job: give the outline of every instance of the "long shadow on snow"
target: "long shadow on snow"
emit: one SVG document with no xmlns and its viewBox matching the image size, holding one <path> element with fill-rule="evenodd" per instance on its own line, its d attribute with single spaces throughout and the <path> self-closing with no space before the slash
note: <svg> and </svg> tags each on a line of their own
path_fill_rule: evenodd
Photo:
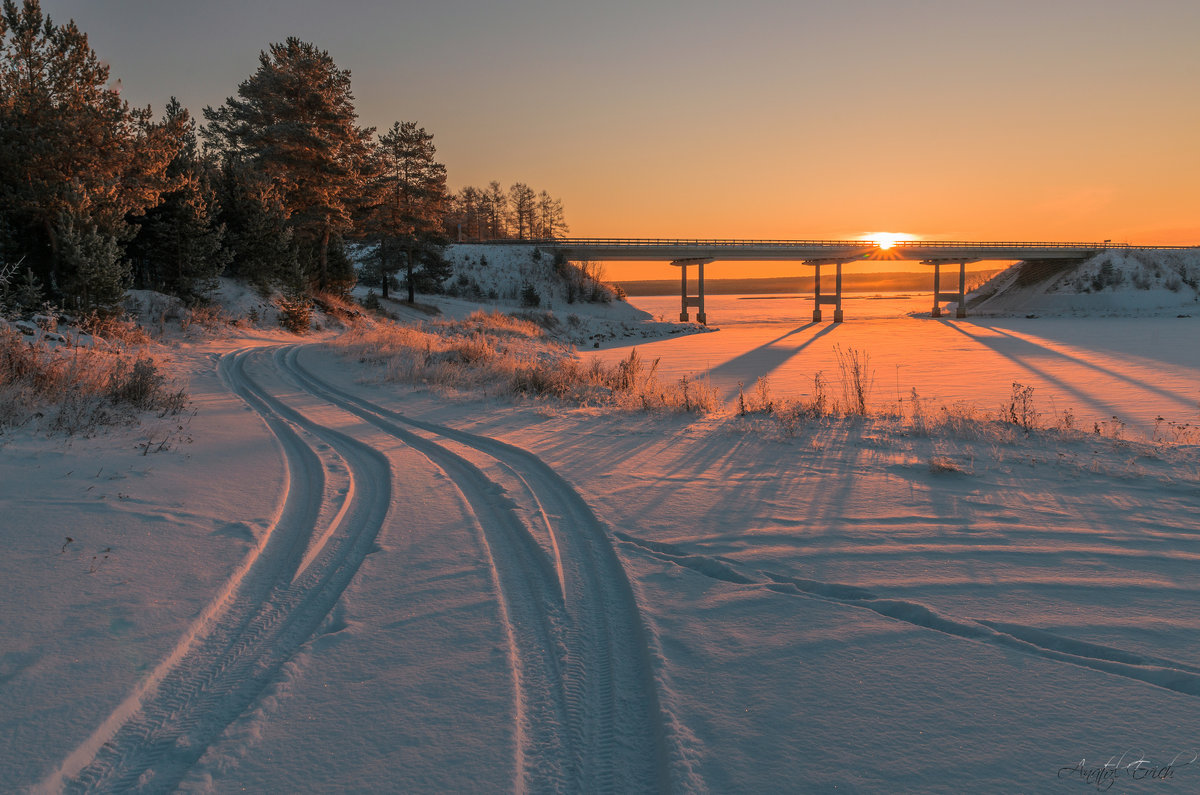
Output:
<svg viewBox="0 0 1200 795">
<path fill-rule="evenodd" d="M 1052 347 L 1049 341 L 1026 335 L 999 329 L 993 329 L 996 333 L 1015 340 L 1020 340 L 1071 363 L 1093 370 L 1103 375 L 1155 394 L 1179 404 L 1189 411 L 1194 411 L 1196 402 L 1188 396 L 1156 385 L 1147 381 L 1136 379 L 1123 372 L 1097 364 L 1088 360 Z"/>
<path fill-rule="evenodd" d="M 1012 344 L 999 344 L 996 339 L 973 334 L 956 324 L 940 320 L 944 325 L 1022 367 L 1034 375 L 1072 395 L 1094 411 L 1098 410 L 1105 417 L 1117 416 L 1119 412 L 1118 408 L 1085 392 L 1077 386 L 1064 380 L 1045 368 L 1031 364 L 1031 359 L 1053 352 L 1027 341 L 1012 338 Z"/>
<path fill-rule="evenodd" d="M 819 324 L 809 323 L 737 356 L 719 365 L 708 370 L 707 375 L 712 378 L 740 380 L 747 388 L 756 380 L 773 372 L 820 338 L 834 331 L 835 324 L 829 324 L 814 333 L 798 344 L 790 347 L 776 346 L 776 344 L 790 336 L 804 332 Z M 726 392 L 725 401 L 731 400 L 737 396 L 736 388 Z"/>
</svg>

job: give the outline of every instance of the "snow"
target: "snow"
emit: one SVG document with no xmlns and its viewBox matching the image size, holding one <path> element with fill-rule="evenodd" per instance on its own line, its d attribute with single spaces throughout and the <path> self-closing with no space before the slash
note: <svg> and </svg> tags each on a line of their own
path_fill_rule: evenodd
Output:
<svg viewBox="0 0 1200 795">
<path fill-rule="evenodd" d="M 1194 312 L 1200 308 L 1200 249 L 1158 252 L 1115 249 L 1100 254 L 1080 264 L 1030 266 L 1020 262 L 995 276 L 976 291 L 977 301 L 968 301 L 972 313 L 986 315 L 1037 314 L 1065 316 L 1140 316 Z"/>
<path fill-rule="evenodd" d="M 587 300 L 596 290 L 572 265 L 556 266 L 552 255 L 529 245 L 456 244 L 447 248 L 447 258 L 453 265 L 453 274 L 447 281 L 462 297 L 438 297 L 437 304 L 448 317 L 461 319 L 482 305 L 550 320 L 543 323 L 558 337 L 581 348 L 606 347 L 630 341 L 704 332 L 705 328 L 694 323 L 676 323 L 653 317 L 632 304 L 612 298 L 610 289 L 604 287 L 602 300 Z M 541 299 L 537 307 L 521 306 L 521 288 L 527 284 L 537 285 Z"/>
<path fill-rule="evenodd" d="M 1034 387 L 1034 399 L 1047 420 L 1071 408 L 1081 429 L 1116 418 L 1144 436 L 1153 434 L 1157 416 L 1178 425 L 1195 425 L 1200 417 L 1200 349 L 1181 342 L 1195 335 L 1200 312 L 1180 318 L 1175 311 L 1143 316 L 1010 316 L 930 319 L 930 296 L 909 294 L 851 297 L 844 302 L 845 323 L 811 323 L 812 296 L 794 296 L 763 300 L 756 296 L 712 296 L 706 301 L 709 324 L 719 332 L 638 343 L 640 356 L 661 359 L 660 372 L 669 379 L 691 374 L 706 377 L 729 400 L 735 399 L 740 382 L 748 392 L 757 379 L 766 377 L 776 394 L 806 395 L 812 391 L 812 376 L 820 371 L 839 394 L 837 350 L 867 351 L 875 379 L 870 401 L 877 409 L 909 400 L 914 389 L 922 399 L 947 406 L 964 401 L 992 414 L 1010 400 L 1013 382 Z M 636 297 L 633 303 L 656 316 L 678 305 L 677 297 Z M 590 354 L 611 362 L 628 355 L 628 347 L 614 347 Z"/>
<path fill-rule="evenodd" d="M 724 390 L 767 374 L 776 393 L 805 392 L 816 369 L 837 383 L 835 346 L 870 351 L 877 406 L 911 394 L 996 408 L 1015 380 L 1032 385 L 1045 416 L 1072 406 L 1085 433 L 1027 432 L 985 424 L 963 431 L 922 433 L 889 418 L 814 419 L 790 436 L 762 418 L 627 415 L 534 402 L 511 404 L 388 384 L 323 344 L 332 331 L 305 338 L 246 328 L 177 337 L 170 350 L 194 400 L 195 416 L 114 428 L 92 439 L 47 438 L 26 427 L 1 436 L 0 777 L 4 790 L 367 791 L 601 790 L 930 792 L 1067 790 L 1088 786 L 1088 770 L 1114 778 L 1113 791 L 1194 790 L 1200 642 L 1200 464 L 1195 446 L 1137 440 L 1157 415 L 1183 421 L 1194 413 L 1200 362 L 1186 339 L 1195 320 L 1170 315 L 929 319 L 925 296 L 848 300 L 845 324 L 809 324 L 812 299 L 709 297 L 708 315 L 719 331 L 653 340 L 616 337 L 590 356 L 624 357 L 633 341 L 667 373 L 705 373 Z M 1089 433 L 1091 422 L 1118 414 L 1131 424 L 1123 440 Z M 669 316 L 677 299 L 636 299 L 633 310 Z M 142 443 L 169 435 L 161 453 Z"/>
</svg>

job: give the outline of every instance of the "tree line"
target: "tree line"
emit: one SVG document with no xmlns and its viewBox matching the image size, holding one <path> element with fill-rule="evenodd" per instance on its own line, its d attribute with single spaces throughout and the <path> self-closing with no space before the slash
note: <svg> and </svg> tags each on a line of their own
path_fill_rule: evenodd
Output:
<svg viewBox="0 0 1200 795">
<path fill-rule="evenodd" d="M 46 299 L 77 311 L 113 311 L 129 287 L 159 290 L 195 303 L 212 290 L 218 276 L 229 275 L 300 296 L 317 291 L 345 292 L 356 282 L 352 256 L 367 260 L 385 290 L 395 274 L 403 273 L 410 302 L 416 289 L 436 289 L 449 270 L 441 251 L 449 241 L 497 238 L 543 239 L 561 236 L 566 230 L 561 201 L 518 182 L 505 192 L 498 182 L 450 194 L 431 134 L 413 122 L 397 121 L 383 133 L 359 124 L 348 70 L 339 69 L 327 52 L 293 37 L 260 53 L 258 67 L 221 106 L 204 108 L 202 125 L 173 97 L 160 119 L 148 108 L 132 108 L 109 83 L 109 72 L 73 21 L 59 26 L 41 11 L 39 0 L 4 0 L 0 23 L 0 261 L 23 308 Z"/>
<path fill-rule="evenodd" d="M 564 217 L 562 202 L 543 190 L 537 193 L 525 183 L 515 183 L 505 192 L 498 181 L 491 181 L 486 188 L 467 186 L 451 197 L 447 232 L 456 235 L 459 240 L 519 239 L 544 240 L 562 237 L 568 230 Z"/>
</svg>

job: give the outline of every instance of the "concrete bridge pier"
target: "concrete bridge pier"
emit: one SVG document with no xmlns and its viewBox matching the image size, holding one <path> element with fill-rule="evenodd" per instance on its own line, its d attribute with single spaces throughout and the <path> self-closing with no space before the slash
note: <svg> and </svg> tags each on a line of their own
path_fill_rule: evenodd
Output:
<svg viewBox="0 0 1200 795">
<path fill-rule="evenodd" d="M 956 260 L 926 260 L 922 264 L 932 264 L 934 269 L 933 302 L 931 317 L 940 318 L 942 314 L 940 304 L 944 301 L 955 301 L 957 305 L 956 318 L 967 318 L 967 313 L 966 309 L 965 270 L 966 265 L 978 259 Z M 940 268 L 942 264 L 959 264 L 958 293 L 941 293 L 940 280 Z"/>
<path fill-rule="evenodd" d="M 833 322 L 843 322 L 844 318 L 842 306 L 842 267 L 845 262 L 854 261 L 851 259 L 838 258 L 834 259 L 809 260 L 805 263 L 814 267 L 814 299 L 813 322 L 820 322 L 822 318 L 821 304 L 831 304 L 835 305 Z M 822 264 L 834 264 L 836 268 L 835 293 L 831 296 L 822 296 L 821 291 L 821 268 Z"/>
<path fill-rule="evenodd" d="M 697 308 L 697 322 L 702 325 L 706 325 L 704 281 L 704 265 L 712 262 L 713 258 L 689 258 L 672 261 L 672 265 L 680 267 L 681 271 L 681 305 L 680 322 L 687 322 L 689 318 L 688 306 L 693 306 Z M 688 266 L 693 264 L 698 266 L 697 291 L 697 296 L 689 297 L 687 273 Z"/>
</svg>

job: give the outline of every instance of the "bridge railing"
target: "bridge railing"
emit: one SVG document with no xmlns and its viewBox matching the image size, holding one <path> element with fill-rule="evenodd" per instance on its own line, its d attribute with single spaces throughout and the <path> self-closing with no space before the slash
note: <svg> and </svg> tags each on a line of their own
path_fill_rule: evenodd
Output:
<svg viewBox="0 0 1200 795">
<path fill-rule="evenodd" d="M 819 239 L 809 240 L 783 239 L 708 239 L 686 238 L 556 238 L 552 239 L 510 239 L 475 241 L 492 245 L 533 245 L 568 248 L 573 247 L 643 248 L 670 246 L 675 247 L 715 248 L 726 247 L 814 248 L 879 247 L 876 241 Z M 954 248 L 984 250 L 1009 249 L 1055 249 L 1088 251 L 1097 250 L 1196 250 L 1199 246 L 1172 246 L 1103 242 L 1019 241 L 970 241 L 923 240 L 919 241 L 897 241 L 888 248 L 913 250 Z"/>
</svg>

